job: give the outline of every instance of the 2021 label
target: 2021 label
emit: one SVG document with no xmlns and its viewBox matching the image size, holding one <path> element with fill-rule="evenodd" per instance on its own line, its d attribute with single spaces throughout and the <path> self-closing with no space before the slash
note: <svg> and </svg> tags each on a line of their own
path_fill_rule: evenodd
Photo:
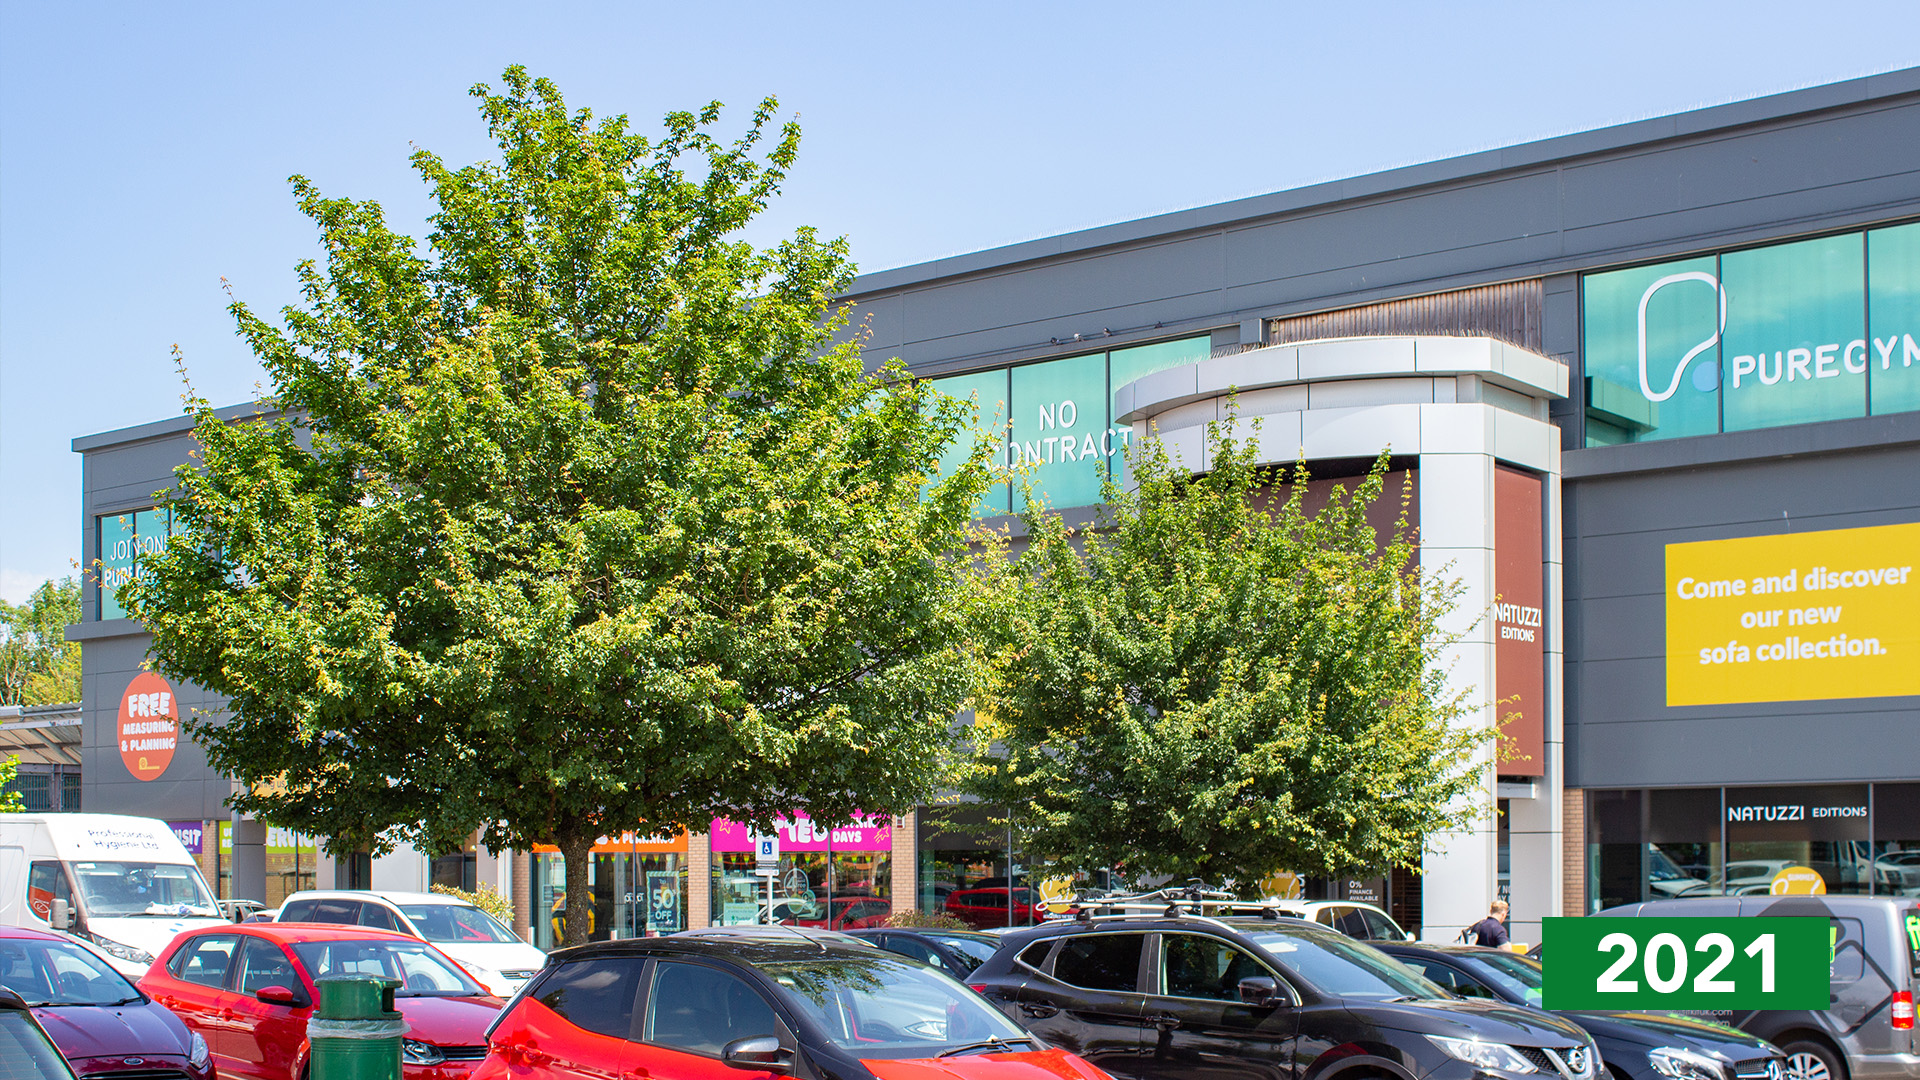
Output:
<svg viewBox="0 0 1920 1080">
<path fill-rule="evenodd" d="M 1543 1006 L 1555 1010 L 1663 1009 L 1668 1010 L 1826 1009 L 1830 1006 L 1831 937 L 1828 920 L 1817 917 L 1682 918 L 1587 918 L 1546 918 L 1543 927 Z"/>
</svg>

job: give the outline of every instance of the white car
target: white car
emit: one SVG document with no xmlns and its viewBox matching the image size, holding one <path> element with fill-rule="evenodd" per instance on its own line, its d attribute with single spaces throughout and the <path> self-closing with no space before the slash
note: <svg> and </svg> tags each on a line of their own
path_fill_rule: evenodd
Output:
<svg viewBox="0 0 1920 1080">
<path fill-rule="evenodd" d="M 1279 914 L 1301 918 L 1321 924 L 1358 940 L 1413 941 L 1415 935 L 1404 930 L 1383 910 L 1372 904 L 1354 901 L 1267 900 Z"/>
<path fill-rule="evenodd" d="M 545 966 L 546 954 L 517 937 L 510 929 L 472 904 L 442 894 L 351 890 L 307 890 L 289 896 L 279 910 L 276 922 L 357 924 L 395 930 L 426 940 L 457 961 L 472 977 L 495 995 L 508 998 Z"/>
</svg>

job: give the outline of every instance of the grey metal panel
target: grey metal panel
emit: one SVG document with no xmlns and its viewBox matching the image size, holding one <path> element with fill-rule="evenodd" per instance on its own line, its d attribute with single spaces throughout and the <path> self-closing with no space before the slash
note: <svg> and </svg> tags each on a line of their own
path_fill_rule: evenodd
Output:
<svg viewBox="0 0 1920 1080">
<path fill-rule="evenodd" d="M 1712 466 L 1570 477 L 1564 483 L 1566 570 L 1568 785 L 1587 788 L 1920 777 L 1920 700 L 1875 698 L 1668 708 L 1665 704 L 1665 544 L 1700 540 L 1920 521 L 1920 444 L 1911 443 L 1731 462 Z M 1791 429 L 1781 429 L 1789 446 L 1803 442 Z M 1874 430 L 1860 423 L 1854 434 Z"/>
<path fill-rule="evenodd" d="M 902 338 L 876 345 L 918 367 L 944 371 L 1045 354 L 1049 337 L 1166 324 L 1223 325 L 1548 274 L 1559 274 L 1920 214 L 1920 69 L 1889 77 L 1776 97 L 1178 213 L 872 275 L 854 283 L 852 298 L 900 308 Z M 1559 357 L 1572 355 L 1577 316 L 1569 292 L 1560 313 Z"/>
<path fill-rule="evenodd" d="M 166 771 L 157 779 L 143 782 L 133 777 L 121 759 L 117 739 L 118 707 L 127 686 L 140 671 L 149 640 L 145 634 L 88 641 L 82 656 L 84 666 L 82 744 L 83 808 L 90 812 L 127 813 L 178 820 L 219 818 L 229 813 L 223 805 L 232 783 L 209 767 L 203 749 L 183 734 Z M 176 683 L 174 687 L 182 711 L 217 707 L 221 700 L 194 685 Z"/>
<path fill-rule="evenodd" d="M 1807 115 L 1882 107 L 1889 98 L 1907 106 L 1920 91 L 1920 68 L 1904 70 L 1504 148 L 1091 229 L 864 275 L 853 285 L 853 294 L 881 292 L 951 277 L 1186 231 L 1216 228 L 1259 218 L 1282 215 L 1339 202 L 1441 184 L 1491 173 L 1632 150 L 1669 139 L 1702 137 L 1734 128 L 1787 124 Z M 1913 155 L 1919 147 L 1893 147 L 1886 153 Z"/>
</svg>

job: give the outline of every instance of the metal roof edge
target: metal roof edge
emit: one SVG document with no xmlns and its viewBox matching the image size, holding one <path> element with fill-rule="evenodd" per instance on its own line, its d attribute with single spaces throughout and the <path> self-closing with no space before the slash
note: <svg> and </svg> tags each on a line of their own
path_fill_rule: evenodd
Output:
<svg viewBox="0 0 1920 1080">
<path fill-rule="evenodd" d="M 189 431 L 194 427 L 193 417 L 184 414 L 162 420 L 76 437 L 71 441 L 72 452 L 83 453 Z M 255 400 L 213 410 L 215 416 L 223 422 L 254 415 L 267 415 L 275 411 L 270 405 Z"/>
<path fill-rule="evenodd" d="M 911 286 L 1085 251 L 1251 221 L 1365 197 L 1375 197 L 1613 151 L 1899 97 L 1920 94 L 1920 67 L 1912 67 L 1596 128 L 1364 174 L 1034 239 L 860 275 L 840 299 L 854 300 Z"/>
</svg>

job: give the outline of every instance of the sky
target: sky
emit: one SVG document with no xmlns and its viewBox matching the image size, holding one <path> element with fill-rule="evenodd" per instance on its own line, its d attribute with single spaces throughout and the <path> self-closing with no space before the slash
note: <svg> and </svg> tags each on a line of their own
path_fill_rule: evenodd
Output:
<svg viewBox="0 0 1920 1080">
<path fill-rule="evenodd" d="M 294 301 L 294 265 L 315 253 L 313 226 L 296 211 L 286 180 L 304 174 L 330 195 L 378 199 L 401 231 L 421 234 L 428 199 L 406 160 L 415 145 L 460 165 L 492 154 L 467 89 L 518 63 L 557 82 L 571 103 L 655 129 L 662 114 L 723 101 L 738 120 L 769 94 L 804 128 L 800 160 L 781 196 L 748 237 L 766 244 L 805 224 L 848 238 L 860 267 L 872 270 L 1920 64 L 1920 3 L 1807 2 L 1332 4 L 1239 3 L 791 4 L 538 3 L 50 4 L 0 0 L 0 598 L 19 603 L 40 581 L 78 571 L 80 462 L 72 438 L 179 415 L 184 385 L 171 353 L 178 346 L 194 390 L 218 406 L 251 400 L 264 373 L 233 332 L 225 289 L 263 313 Z"/>
</svg>

